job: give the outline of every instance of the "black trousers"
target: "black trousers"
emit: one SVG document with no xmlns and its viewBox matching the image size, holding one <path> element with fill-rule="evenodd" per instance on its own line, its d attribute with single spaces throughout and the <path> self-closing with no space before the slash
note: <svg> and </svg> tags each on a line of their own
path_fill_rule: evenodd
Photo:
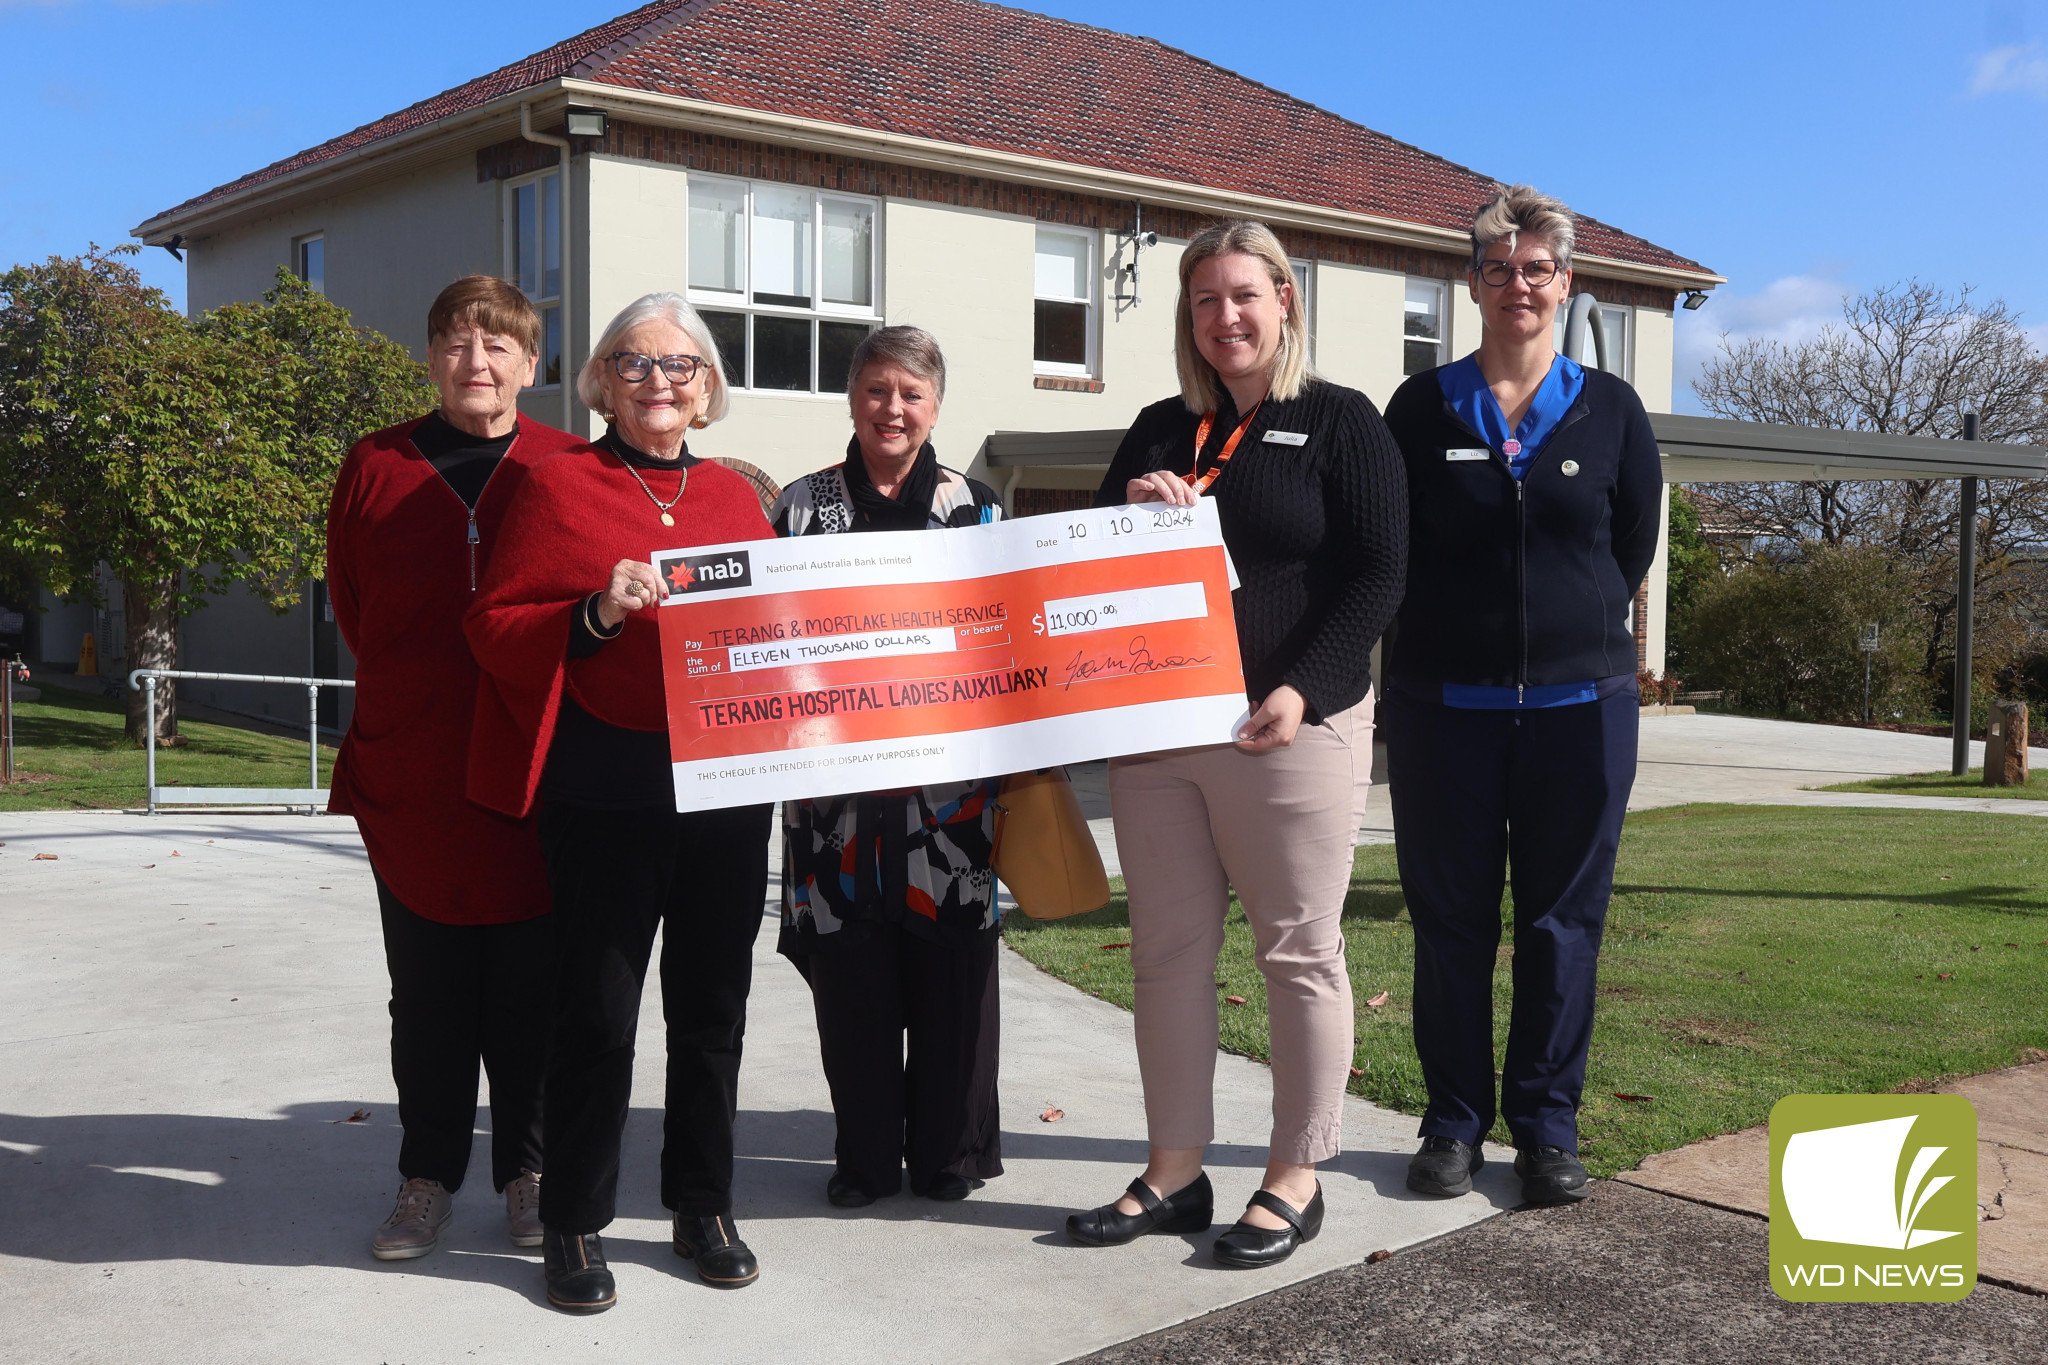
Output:
<svg viewBox="0 0 2048 1365">
<path fill-rule="evenodd" d="M 1395 691 L 1383 710 L 1401 884 L 1415 931 L 1414 1038 L 1430 1099 L 1419 1132 L 1477 1144 L 1495 1120 L 1493 980 L 1502 927 L 1501 895 L 1512 867 L 1514 926 L 1510 1025 L 1499 1077 L 1500 1107 L 1516 1146 L 1550 1145 L 1577 1151 L 1576 1121 L 1593 1021 L 1597 965 L 1623 819 L 1636 768 L 1639 700 L 1633 687 L 1600 701 L 1520 712 L 1458 709 Z"/>
<path fill-rule="evenodd" d="M 999 1004 L 996 934 L 983 932 L 969 947 L 939 944 L 891 925 L 858 939 L 849 938 L 798 960 L 812 988 L 823 1063 L 835 1110 L 837 1168 L 879 1197 L 899 1192 L 906 1163 L 912 1191 L 923 1194 L 940 1172 L 985 1180 L 1002 1174 L 998 1104 Z"/>
<path fill-rule="evenodd" d="M 770 806 L 680 814 L 663 807 L 609 810 L 550 798 L 539 824 L 557 917 L 557 1008 L 548 1074 L 549 1167 L 541 1192 L 541 1217 L 549 1229 L 578 1234 L 600 1231 L 615 1218 L 622 1135 L 629 1105 L 641 1000 L 655 932 L 662 931 L 661 982 L 668 1051 L 660 1202 L 692 1217 L 730 1213 L 734 1163 L 733 1132 L 753 947 L 764 915 Z"/>
<path fill-rule="evenodd" d="M 391 981 L 391 1055 L 403 1133 L 398 1164 L 403 1177 L 436 1179 L 452 1192 L 464 1182 L 476 1124 L 480 1061 L 490 1080 L 493 1187 L 501 1190 L 523 1170 L 542 1170 L 542 1084 L 552 1016 L 554 915 L 497 925 L 448 925 L 423 918 L 400 903 L 380 877 L 377 882 L 386 958 Z"/>
</svg>

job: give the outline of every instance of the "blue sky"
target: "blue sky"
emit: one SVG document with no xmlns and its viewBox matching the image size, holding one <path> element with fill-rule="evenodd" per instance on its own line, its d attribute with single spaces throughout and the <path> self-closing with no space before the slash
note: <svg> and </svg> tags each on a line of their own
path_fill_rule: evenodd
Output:
<svg viewBox="0 0 2048 1365">
<path fill-rule="evenodd" d="M 1263 0 L 1250 24 L 1245 5 L 1208 0 L 1040 1 L 1034 9 L 1157 38 L 1488 174 L 1535 183 L 1584 211 L 1704 262 L 1731 280 L 1701 312 L 1680 315 L 1680 387 L 1721 333 L 1808 336 L 1837 309 L 1841 294 L 1914 276 L 2007 299 L 2048 346 L 2048 284 L 2040 231 L 2048 194 L 2048 0 L 1966 0 L 1956 4 L 1726 2 L 1714 6 L 1558 1 L 1524 6 Z M 343 6 L 257 4 L 242 0 L 0 0 L 0 50 L 11 54 L 9 155 L 0 166 L 0 264 L 119 241 L 147 214 L 625 11 L 631 0 L 504 0 L 465 6 L 362 0 Z M 144 254 L 145 274 L 182 302 L 182 269 L 160 250 Z"/>
</svg>

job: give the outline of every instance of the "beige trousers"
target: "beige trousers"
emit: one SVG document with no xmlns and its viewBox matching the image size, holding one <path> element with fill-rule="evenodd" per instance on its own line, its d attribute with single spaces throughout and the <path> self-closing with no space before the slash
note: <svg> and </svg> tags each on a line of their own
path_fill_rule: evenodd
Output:
<svg viewBox="0 0 2048 1365">
<path fill-rule="evenodd" d="M 1215 971 L 1232 887 L 1246 910 L 1267 990 L 1274 1092 L 1271 1158 L 1309 1164 L 1335 1157 L 1340 1148 L 1342 1103 L 1353 1054 L 1354 1014 L 1340 921 L 1371 768 L 1372 697 L 1351 711 L 1301 729 L 1289 748 L 1251 756 L 1224 745 L 1111 760 L 1109 778 L 1117 845 L 1128 893 L 1136 987 L 1136 1031 L 1150 1142 L 1168 1150 L 1202 1147 L 1214 1138 L 1213 1089 L 1219 1030 Z"/>
</svg>

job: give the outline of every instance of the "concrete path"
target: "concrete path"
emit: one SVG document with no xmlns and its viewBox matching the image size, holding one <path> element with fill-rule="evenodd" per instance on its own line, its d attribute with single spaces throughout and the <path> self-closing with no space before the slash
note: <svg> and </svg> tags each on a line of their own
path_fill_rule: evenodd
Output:
<svg viewBox="0 0 2048 1365">
<path fill-rule="evenodd" d="M 1940 1091 L 1966 1096 L 1978 1113 L 1978 1129 L 1979 1275 L 1991 1281 L 2048 1296 L 2048 1061 L 1944 1084 Z M 1769 1218 L 1768 1129 L 1759 1126 L 1649 1157 L 1637 1169 L 1619 1174 L 1617 1180 L 1729 1210 Z"/>
<path fill-rule="evenodd" d="M 657 998 L 647 1001 L 619 1219 L 606 1239 L 621 1282 L 621 1307 L 596 1319 L 569 1319 L 543 1307 L 537 1255 L 508 1248 L 482 1142 L 442 1250 L 420 1261 L 380 1265 L 365 1248 L 397 1185 L 395 1107 L 387 1061 L 386 988 L 370 877 L 352 822 L 331 818 L 0 814 L 0 1284 L 0 1360 L 287 1362 L 520 1360 L 567 1352 L 598 1361 L 1058 1362 L 1490 1217 L 1519 1197 L 1503 1159 L 1472 1196 L 1448 1203 L 1412 1199 L 1401 1186 L 1416 1120 L 1349 1101 L 1345 1154 L 1327 1168 L 1328 1230 L 1278 1272 L 1252 1275 L 1213 1269 L 1203 1236 L 1102 1251 L 1068 1246 L 1060 1230 L 1070 1209 L 1112 1198 L 1143 1164 L 1144 1132 L 1129 1017 L 1004 954 L 1005 1175 L 960 1205 L 899 1197 L 861 1212 L 834 1211 L 822 1199 L 833 1135 L 807 992 L 762 933 L 742 1089 L 737 1219 L 766 1267 L 760 1284 L 737 1294 L 709 1291 L 670 1250 L 655 1177 L 662 1048 Z M 1239 1058 L 1221 1057 L 1214 1164 L 1226 1221 L 1256 1184 L 1271 1114 L 1269 1073 Z"/>
<path fill-rule="evenodd" d="M 1385 1362 L 1463 1365 L 1610 1363 L 1626 1365 L 2039 1365 L 2048 1354 L 2048 1299 L 1983 1283 L 1961 1302 L 1946 1304 L 1793 1304 L 1779 1299 L 1769 1285 L 1767 1227 L 1762 1221 L 1615 1182 L 1600 1182 L 1587 1202 L 1567 1208 L 1522 1210 L 1379 1263 L 1354 1266 L 1089 1358 L 1092 1365 L 1373 1365 Z"/>
</svg>

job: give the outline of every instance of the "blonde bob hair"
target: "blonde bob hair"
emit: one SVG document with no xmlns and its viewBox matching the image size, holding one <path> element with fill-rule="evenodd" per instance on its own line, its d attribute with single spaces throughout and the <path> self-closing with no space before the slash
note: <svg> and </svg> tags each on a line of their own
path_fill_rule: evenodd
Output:
<svg viewBox="0 0 2048 1365">
<path fill-rule="evenodd" d="M 721 420 L 728 413 L 729 401 L 718 345 L 701 317 L 680 293 L 658 292 L 645 295 L 622 309 L 608 324 L 576 377 L 576 394 L 585 406 L 611 421 L 616 415 L 606 407 L 603 378 L 624 335 L 646 322 L 668 322 L 685 333 L 695 353 L 709 363 L 708 402 L 700 420 L 705 425 Z"/>
<path fill-rule="evenodd" d="M 1176 366 L 1183 400 L 1192 412 L 1207 413 L 1219 410 L 1225 390 L 1217 370 L 1198 352 L 1192 315 L 1191 280 L 1196 267 L 1215 256 L 1239 254 L 1254 258 L 1265 266 L 1277 293 L 1284 284 L 1292 293 L 1284 318 L 1269 391 L 1271 398 L 1285 402 L 1296 397 L 1316 375 L 1310 361 L 1305 312 L 1290 261 L 1275 234 L 1264 224 L 1246 220 L 1229 220 L 1210 225 L 1195 235 L 1181 254 L 1179 269 L 1180 290 L 1175 329 Z"/>
</svg>

